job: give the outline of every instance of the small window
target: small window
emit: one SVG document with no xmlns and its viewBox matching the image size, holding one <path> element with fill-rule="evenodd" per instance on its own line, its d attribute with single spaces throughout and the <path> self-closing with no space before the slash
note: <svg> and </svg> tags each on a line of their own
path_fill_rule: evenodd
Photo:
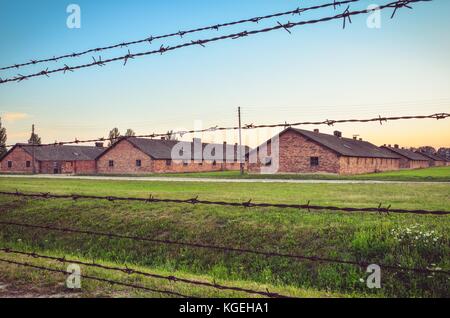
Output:
<svg viewBox="0 0 450 318">
<path fill-rule="evenodd" d="M 217 163 L 215 159 L 212 163 L 213 166 L 216 166 Z"/>
<path fill-rule="evenodd" d="M 319 166 L 319 158 L 317 157 L 311 157 L 310 160 L 310 164 L 312 167 L 315 166 Z"/>
<path fill-rule="evenodd" d="M 108 162 L 109 166 L 110 167 L 114 167 L 114 161 L 113 160 L 109 160 L 109 164 Z"/>
<path fill-rule="evenodd" d="M 188 166 L 189 162 L 188 164 L 188 161 L 183 161 L 183 166 Z"/>
<path fill-rule="evenodd" d="M 203 166 L 203 162 L 197 163 L 199 164 L 199 166 Z"/>
<path fill-rule="evenodd" d="M 8 161 L 7 164 L 8 168 L 12 168 L 12 161 Z"/>
<path fill-rule="evenodd" d="M 270 166 L 272 163 L 272 158 L 270 157 L 265 157 L 262 161 L 263 165 L 268 166 Z"/>
<path fill-rule="evenodd" d="M 166 166 L 171 166 L 172 164 L 172 160 L 168 159 L 170 160 L 166 160 Z"/>
<path fill-rule="evenodd" d="M 28 169 L 31 165 L 31 161 L 26 161 L 26 166 Z"/>
<path fill-rule="evenodd" d="M 142 165 L 141 160 L 136 160 L 136 165 L 137 167 L 141 167 L 141 163 Z"/>
</svg>

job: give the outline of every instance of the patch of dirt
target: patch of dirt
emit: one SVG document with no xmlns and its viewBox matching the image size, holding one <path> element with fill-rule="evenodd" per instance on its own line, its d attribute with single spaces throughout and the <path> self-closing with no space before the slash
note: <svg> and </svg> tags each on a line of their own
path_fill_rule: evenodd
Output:
<svg viewBox="0 0 450 318">
<path fill-rule="evenodd" d="M 36 288 L 31 288 L 28 286 L 16 286 L 12 284 L 6 283 L 0 281 L 0 298 L 76 298 L 81 296 L 81 293 L 77 292 L 60 292 L 62 291 L 51 293 L 53 292 L 46 291 Z"/>
</svg>

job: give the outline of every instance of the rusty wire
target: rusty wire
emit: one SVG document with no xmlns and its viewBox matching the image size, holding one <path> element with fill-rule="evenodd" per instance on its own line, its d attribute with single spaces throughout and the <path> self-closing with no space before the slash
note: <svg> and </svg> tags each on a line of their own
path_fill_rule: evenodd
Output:
<svg viewBox="0 0 450 318">
<path fill-rule="evenodd" d="M 425 115 L 402 116 L 386 117 L 378 116 L 378 117 L 363 119 L 346 119 L 332 120 L 328 119 L 321 121 L 313 121 L 289 123 L 266 124 L 256 125 L 252 123 L 244 125 L 241 129 L 246 130 L 266 128 L 286 128 L 298 126 L 315 125 L 324 125 L 333 126 L 334 124 L 349 123 L 353 123 L 360 122 L 358 123 L 378 122 L 382 124 L 389 121 L 419 119 L 434 119 L 438 120 L 450 118 L 450 113 L 435 113 L 437 114 Z M 24 144 L 27 146 L 37 147 L 48 146 L 59 146 L 64 145 L 86 143 L 110 141 L 114 141 L 131 138 L 155 138 L 167 136 L 167 133 L 153 133 L 151 134 L 146 134 L 131 136 L 123 136 L 116 138 L 108 138 L 102 137 L 94 139 L 65 141 L 41 144 Z M 179 135 L 182 137 L 187 134 L 200 133 L 205 133 L 218 131 L 235 130 L 240 130 L 239 126 L 222 127 L 216 126 L 204 129 L 176 131 L 172 132 L 173 135 Z M 15 146 L 12 144 L 4 146 L 9 148 Z"/>
<path fill-rule="evenodd" d="M 185 298 L 192 298 L 192 296 L 188 296 L 180 293 L 167 290 L 163 290 L 151 288 L 135 284 L 127 283 L 122 282 L 110 279 L 107 279 L 89 275 L 80 274 L 79 276 L 82 278 L 112 284 L 110 285 L 115 285 L 134 288 L 149 292 L 153 292 L 165 294 Z M 32 268 L 40 270 L 62 274 L 68 275 L 67 271 L 36 265 L 28 263 L 21 262 L 0 258 L 0 262 L 21 266 Z"/>
<path fill-rule="evenodd" d="M 223 246 L 198 243 L 176 241 L 163 239 L 154 239 L 146 237 L 124 235 L 108 232 L 100 232 L 88 230 L 81 230 L 69 228 L 61 228 L 50 226 L 0 221 L 2 225 L 39 229 L 69 233 L 83 234 L 95 236 L 101 236 L 110 238 L 127 239 L 134 241 L 141 241 L 162 244 L 183 246 L 193 248 L 198 248 L 216 250 L 220 250 L 224 252 L 230 252 L 244 254 L 250 254 L 259 255 L 271 258 L 287 258 L 302 261 L 307 261 L 325 263 L 334 263 L 346 265 L 355 265 L 364 268 L 375 262 L 359 261 L 353 261 L 330 258 L 275 252 Z M 425 268 L 415 268 L 380 264 L 376 262 L 381 268 L 391 271 L 403 271 L 427 274 L 435 273 L 450 274 L 450 271 L 444 271 Z"/>
<path fill-rule="evenodd" d="M 125 66 L 129 59 L 150 55 L 161 54 L 183 48 L 198 45 L 203 47 L 205 44 L 228 39 L 236 39 L 246 37 L 252 35 L 283 29 L 288 31 L 292 28 L 310 24 L 315 24 L 335 20 L 343 19 L 343 27 L 345 28 L 347 20 L 351 23 L 351 17 L 372 12 L 376 10 L 383 10 L 389 8 L 394 9 L 392 18 L 399 8 L 408 8 L 413 9 L 408 4 L 420 2 L 429 2 L 433 0 L 399 0 L 380 6 L 375 9 L 368 9 L 353 11 L 349 11 L 349 7 L 342 13 L 337 15 L 311 20 L 296 22 L 288 22 L 283 24 L 278 22 L 275 26 L 266 28 L 230 34 L 206 39 L 187 42 L 174 46 L 167 46 L 161 45 L 159 49 L 132 54 L 130 51 L 125 55 L 104 60 L 95 60 L 90 63 L 74 66 L 70 66 L 66 65 L 60 68 L 49 70 L 48 68 L 32 74 L 26 75 L 19 74 L 15 77 L 0 79 L 0 84 L 4 84 L 10 82 L 20 82 L 31 78 L 44 76 L 49 77 L 50 74 L 71 72 L 80 69 L 97 66 L 103 66 L 109 63 L 119 61 L 123 61 Z"/>
<path fill-rule="evenodd" d="M 252 294 L 274 298 L 291 298 L 288 296 L 282 295 L 278 293 L 266 291 L 260 291 L 247 288 L 238 287 L 234 286 L 222 285 L 215 282 L 211 283 L 209 282 L 177 277 L 172 275 L 169 276 L 132 269 L 127 266 L 123 267 L 117 267 L 100 264 L 93 262 L 88 263 L 80 260 L 68 259 L 65 257 L 56 257 L 44 255 L 33 252 L 29 252 L 19 251 L 8 248 L 0 248 L 1 252 L 9 253 L 31 257 L 61 262 L 62 263 L 68 263 L 81 265 L 98 268 L 105 270 L 118 271 L 130 275 L 134 274 L 157 279 L 166 280 L 172 282 L 179 282 L 198 286 L 207 287 L 223 290 L 227 290 Z"/>
<path fill-rule="evenodd" d="M 148 198 L 128 197 L 104 196 L 73 194 L 30 193 L 24 193 L 17 190 L 16 192 L 4 191 L 0 191 L 0 195 L 8 195 L 22 197 L 49 199 L 66 199 L 77 200 L 81 199 L 98 200 L 106 200 L 111 202 L 120 201 L 124 201 L 148 203 L 173 203 L 213 205 L 252 208 L 264 208 L 269 207 L 285 209 L 296 209 L 312 211 L 323 210 L 331 211 L 354 212 L 372 212 L 382 214 L 398 213 L 403 214 L 415 214 L 440 216 L 449 215 L 450 211 L 442 210 L 408 209 L 391 208 L 392 205 L 384 206 L 380 203 L 377 207 L 343 207 L 331 206 L 311 205 L 309 200 L 307 204 L 264 203 L 254 203 L 250 200 L 245 202 L 215 201 L 205 200 L 199 200 L 197 196 L 193 198 L 186 199 L 164 198 L 155 198 L 152 194 Z"/>
<path fill-rule="evenodd" d="M 212 30 L 218 31 L 220 28 L 232 26 L 251 22 L 252 23 L 258 23 L 263 20 L 290 15 L 299 15 L 304 12 L 325 8 L 333 6 L 335 10 L 336 7 L 341 5 L 361 1 L 359 0 L 351 0 L 339 1 L 333 0 L 335 2 L 303 8 L 297 8 L 293 10 L 261 16 L 225 23 L 188 30 L 171 33 L 163 35 L 154 36 L 150 36 L 143 39 L 126 42 L 122 42 L 117 44 L 103 47 L 99 47 L 80 52 L 74 52 L 72 53 L 50 58 L 37 60 L 33 59 L 28 62 L 1 67 L 0 70 L 17 69 L 26 66 L 50 62 L 56 62 L 62 59 L 79 57 L 91 53 L 96 53 L 117 48 L 121 48 L 143 43 L 147 43 L 151 44 L 155 40 L 173 37 L 179 37 L 183 38 L 183 36 L 203 31 Z M 100 56 L 98 65 L 103 64 Z M 98 61 L 93 56 L 94 62 Z"/>
</svg>

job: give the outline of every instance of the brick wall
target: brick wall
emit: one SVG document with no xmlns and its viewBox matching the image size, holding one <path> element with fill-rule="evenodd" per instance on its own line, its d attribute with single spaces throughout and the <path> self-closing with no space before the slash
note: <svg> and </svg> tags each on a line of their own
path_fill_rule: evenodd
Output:
<svg viewBox="0 0 450 318">
<path fill-rule="evenodd" d="M 430 165 L 428 161 L 418 160 L 410 160 L 409 169 L 415 169 L 428 168 Z"/>
<path fill-rule="evenodd" d="M 126 140 L 122 140 L 116 144 L 113 148 L 103 154 L 97 161 L 97 172 L 101 174 L 128 174 L 149 173 L 153 173 L 153 163 L 150 157 L 135 147 L 129 142 Z M 141 167 L 136 166 L 136 160 L 141 160 Z M 110 159 L 114 162 L 114 166 L 110 168 L 109 163 Z"/>
<path fill-rule="evenodd" d="M 382 171 L 399 170 L 399 159 L 366 158 L 346 157 L 338 155 L 333 151 L 310 140 L 292 131 L 287 131 L 279 137 L 279 166 L 278 173 L 322 173 L 351 174 L 368 173 Z M 249 172 L 254 173 L 260 173 L 262 165 L 258 157 L 258 163 L 249 163 L 248 168 Z M 311 157 L 319 157 L 319 166 L 311 166 Z M 263 146 L 260 151 L 265 154 L 265 147 Z M 269 143 L 269 148 L 268 155 L 271 155 L 271 147 Z"/>
<path fill-rule="evenodd" d="M 401 156 L 400 163 L 400 169 L 413 169 L 428 168 L 430 165 L 428 161 L 420 160 L 409 160 L 408 158 Z"/>
<path fill-rule="evenodd" d="M 13 173 L 32 173 L 32 156 L 25 151 L 21 147 L 17 147 L 2 159 L 1 163 L 0 171 L 6 173 L 10 172 Z M 12 167 L 8 169 L 8 161 L 12 161 Z M 30 163 L 30 167 L 26 167 L 26 163 L 28 160 Z M 38 165 L 36 162 L 36 171 L 38 167 Z"/>
<path fill-rule="evenodd" d="M 287 131 L 279 137 L 279 166 L 278 173 L 315 173 L 319 172 L 324 173 L 339 173 L 339 158 L 337 154 L 330 150 L 318 144 L 308 140 L 304 137 L 292 131 Z M 258 155 L 258 163 L 249 163 L 249 172 L 260 172 L 261 164 Z M 310 157 L 319 157 L 319 166 L 311 166 Z M 271 145 L 269 144 L 268 156 L 272 154 Z M 259 150 L 264 154 L 266 148 L 263 147 Z"/>
<path fill-rule="evenodd" d="M 239 170 L 239 163 L 228 163 L 218 162 L 214 165 L 212 161 L 204 161 L 200 164 L 199 162 L 189 161 L 185 166 L 182 161 L 171 161 L 169 166 L 166 162 L 166 160 L 153 160 L 153 168 L 155 173 L 172 173 L 195 172 L 207 172 L 214 171 L 235 170 Z"/>
<path fill-rule="evenodd" d="M 353 157 L 346 157 L 342 156 L 340 159 L 340 174 L 350 175 L 353 174 L 359 174 L 380 172 L 397 170 L 400 168 L 400 164 L 399 159 L 377 158 Z"/>
<path fill-rule="evenodd" d="M 78 160 L 76 161 L 39 161 L 39 168 L 38 172 L 44 174 L 54 174 L 55 166 L 58 171 L 57 173 L 66 174 L 96 174 L 96 164 L 95 160 Z"/>
<path fill-rule="evenodd" d="M 165 160 L 153 160 L 147 155 L 126 140 L 122 140 L 98 159 L 97 162 L 97 172 L 101 174 L 135 174 L 158 173 L 194 172 L 202 172 L 228 170 L 239 170 L 239 163 L 224 163 L 218 162 L 214 166 L 212 161 L 204 161 L 201 165 L 197 162 L 189 161 L 187 166 L 183 165 L 182 161 L 176 160 L 170 162 L 169 166 Z M 109 161 L 114 160 L 114 167 L 109 167 Z M 136 166 L 136 160 L 141 160 L 141 167 Z"/>
<path fill-rule="evenodd" d="M 74 171 L 72 171 L 76 174 L 95 174 L 97 170 L 96 160 L 85 160 L 83 161 L 75 161 L 74 164 Z"/>
<path fill-rule="evenodd" d="M 440 161 L 430 160 L 429 162 L 429 166 L 445 166 L 448 164 L 444 161 Z"/>
</svg>

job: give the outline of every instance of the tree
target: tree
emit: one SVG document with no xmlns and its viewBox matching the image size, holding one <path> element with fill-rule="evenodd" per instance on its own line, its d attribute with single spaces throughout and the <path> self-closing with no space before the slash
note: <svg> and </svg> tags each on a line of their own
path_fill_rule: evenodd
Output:
<svg viewBox="0 0 450 318">
<path fill-rule="evenodd" d="M 171 131 L 167 131 L 166 136 L 166 140 L 176 140 L 174 141 L 178 140 L 176 136 L 176 134 L 174 134 L 173 130 L 169 130 Z"/>
<path fill-rule="evenodd" d="M 125 132 L 125 136 L 130 137 L 132 137 L 136 135 L 136 133 L 131 129 L 127 129 L 126 134 Z"/>
<path fill-rule="evenodd" d="M 418 148 L 419 152 L 421 152 L 429 154 L 436 154 L 436 149 L 430 146 L 423 146 Z"/>
<path fill-rule="evenodd" d="M 120 137 L 121 136 L 119 131 L 118 128 L 113 128 L 109 133 L 109 141 L 110 139 L 109 146 L 110 146 L 117 142 Z"/>
<path fill-rule="evenodd" d="M 29 140 L 28 139 L 28 144 L 32 144 L 39 145 L 41 144 L 41 139 L 36 133 L 32 133 Z"/>
<path fill-rule="evenodd" d="M 6 132 L 6 128 L 2 127 L 1 118 L 0 119 L 0 158 L 7 152 L 6 145 L 7 136 Z"/>
<path fill-rule="evenodd" d="M 447 148 L 443 147 L 438 150 L 438 155 L 442 157 L 448 159 L 446 160 L 450 160 L 450 148 Z"/>
</svg>

